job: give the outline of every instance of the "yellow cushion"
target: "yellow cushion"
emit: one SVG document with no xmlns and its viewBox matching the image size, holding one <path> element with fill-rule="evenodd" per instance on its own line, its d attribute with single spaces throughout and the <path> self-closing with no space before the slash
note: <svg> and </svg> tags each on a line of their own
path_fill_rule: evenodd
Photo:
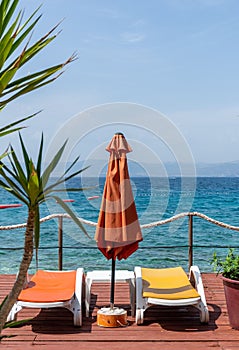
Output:
<svg viewBox="0 0 239 350">
<path fill-rule="evenodd" d="M 193 287 L 188 279 L 187 275 L 184 270 L 180 267 L 174 267 L 176 268 L 154 269 L 142 268 L 143 295 L 143 297 L 151 298 L 168 299 L 173 300 L 178 299 L 182 299 L 195 298 L 200 297 L 197 291 Z"/>
</svg>

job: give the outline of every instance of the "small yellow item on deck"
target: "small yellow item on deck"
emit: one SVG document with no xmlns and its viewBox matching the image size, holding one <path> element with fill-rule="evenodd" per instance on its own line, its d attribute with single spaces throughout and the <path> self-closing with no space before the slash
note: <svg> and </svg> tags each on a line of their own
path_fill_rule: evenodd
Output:
<svg viewBox="0 0 239 350">
<path fill-rule="evenodd" d="M 143 295 L 143 297 L 148 298 L 171 299 L 169 300 L 182 299 L 195 298 L 200 297 L 197 291 L 193 287 L 190 282 L 184 270 L 180 267 L 174 267 L 176 268 L 152 269 L 146 268 L 142 268 Z"/>
</svg>

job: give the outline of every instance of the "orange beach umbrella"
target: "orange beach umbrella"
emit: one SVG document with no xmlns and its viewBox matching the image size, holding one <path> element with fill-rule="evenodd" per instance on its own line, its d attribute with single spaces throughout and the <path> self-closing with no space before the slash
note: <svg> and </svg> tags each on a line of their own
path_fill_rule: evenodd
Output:
<svg viewBox="0 0 239 350">
<path fill-rule="evenodd" d="M 138 249 L 138 243 L 143 239 L 139 223 L 132 191 L 129 175 L 126 154 L 132 150 L 122 133 L 116 133 L 106 149 L 110 154 L 107 173 L 99 216 L 95 236 L 99 250 L 104 254 L 107 259 L 112 259 L 111 299 L 110 303 L 112 308 L 114 303 L 114 287 L 115 265 L 115 260 L 127 259 L 130 255 Z"/>
</svg>

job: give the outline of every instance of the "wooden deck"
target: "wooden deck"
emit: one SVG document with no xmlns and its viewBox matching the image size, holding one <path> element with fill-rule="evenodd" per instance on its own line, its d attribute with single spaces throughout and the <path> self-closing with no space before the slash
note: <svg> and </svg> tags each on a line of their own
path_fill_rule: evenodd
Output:
<svg viewBox="0 0 239 350">
<path fill-rule="evenodd" d="M 117 350 L 122 349 L 130 350 L 135 349 L 161 349 L 165 350 L 172 349 L 194 350 L 215 349 L 231 350 L 239 349 L 239 331 L 232 329 L 229 324 L 222 283 L 221 279 L 213 274 L 203 274 L 203 278 L 210 315 L 210 321 L 208 325 L 200 325 L 198 310 L 192 307 L 187 308 L 173 309 L 158 307 L 152 307 L 146 311 L 144 325 L 137 326 L 130 314 L 128 283 L 116 283 L 116 289 L 115 304 L 124 308 L 128 311 L 128 326 L 120 328 L 102 328 L 96 325 L 96 313 L 99 308 L 108 304 L 109 298 L 109 284 L 92 284 L 91 310 L 93 315 L 89 318 L 83 318 L 83 327 L 74 329 L 71 313 L 67 310 L 61 309 L 49 309 L 45 310 L 33 309 L 24 309 L 19 314 L 18 319 L 30 319 L 24 326 L 4 330 L 4 335 L 12 335 L 12 338 L 4 338 L 0 344 L 0 349 L 41 349 L 45 350 L 62 349 L 86 349 L 90 350 L 107 349 Z M 0 275 L 0 299 L 2 300 L 9 290 L 15 278 L 13 275 Z"/>
</svg>

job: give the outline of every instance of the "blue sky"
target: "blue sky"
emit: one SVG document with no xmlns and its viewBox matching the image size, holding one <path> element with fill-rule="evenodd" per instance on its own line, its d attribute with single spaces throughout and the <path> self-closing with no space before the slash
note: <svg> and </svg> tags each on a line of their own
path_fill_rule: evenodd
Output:
<svg viewBox="0 0 239 350">
<path fill-rule="evenodd" d="M 159 126 L 156 119 L 147 116 L 147 109 L 158 111 L 171 123 L 169 134 L 177 129 L 196 162 L 214 163 L 239 160 L 239 62 L 239 2 L 235 0 L 72 0 L 65 1 L 61 0 L 20 0 L 21 6 L 29 13 L 41 3 L 43 16 L 33 38 L 37 38 L 62 19 L 61 32 L 55 41 L 27 67 L 28 71 L 64 61 L 74 52 L 78 53 L 79 59 L 66 68 L 65 73 L 54 83 L 12 103 L 2 114 L 3 120 L 12 120 L 42 110 L 41 115 L 29 122 L 29 126 L 23 133 L 29 148 L 33 150 L 39 142 L 41 131 L 43 131 L 48 145 L 58 135 L 64 136 L 63 129 L 81 112 L 93 108 L 95 112 L 84 119 L 84 128 L 79 122 L 77 128 L 84 129 L 87 136 L 80 142 L 81 152 L 88 147 L 88 154 L 94 154 L 95 142 L 104 145 L 111 139 L 113 128 L 103 127 L 106 122 L 100 106 L 98 116 L 94 107 L 122 102 L 146 108 L 145 118 L 146 122 L 139 133 L 140 118 L 132 112 L 127 118 L 129 125 L 137 125 L 134 133 L 122 125 L 123 131 L 133 144 L 142 143 L 151 149 L 152 153 L 161 152 L 160 147 L 152 144 L 152 135 Z M 162 143 L 170 152 L 162 150 L 162 162 L 172 159 L 171 152 L 178 160 L 174 146 L 160 135 Z M 119 127 L 120 113 L 112 116 L 112 123 Z M 97 122 L 86 128 L 89 118 L 97 118 Z M 8 143 L 7 139 L 1 142 L 1 147 Z M 14 144 L 16 136 L 10 138 Z"/>
</svg>

